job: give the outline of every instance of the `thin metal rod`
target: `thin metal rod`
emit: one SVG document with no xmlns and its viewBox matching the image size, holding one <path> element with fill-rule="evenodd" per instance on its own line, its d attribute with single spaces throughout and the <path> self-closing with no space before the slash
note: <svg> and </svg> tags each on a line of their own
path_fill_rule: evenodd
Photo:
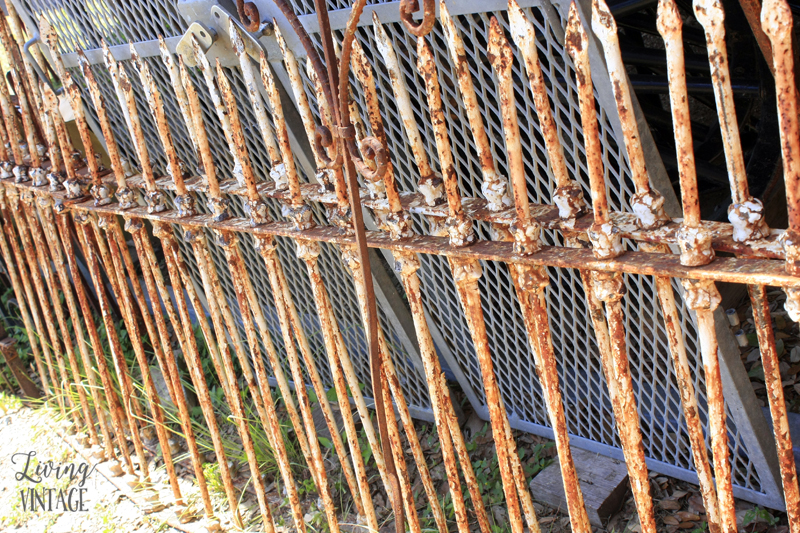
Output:
<svg viewBox="0 0 800 533">
<path fill-rule="evenodd" d="M 29 342 L 36 366 L 45 394 L 51 395 L 50 386 L 40 350 L 40 342 L 42 351 L 47 351 L 47 359 L 49 363 L 49 349 L 39 336 L 39 332 L 43 330 L 36 301 L 33 294 L 27 272 L 27 266 L 16 253 L 13 257 L 6 238 L 7 233 L 9 240 L 15 241 L 16 237 L 12 233 L 11 220 L 5 218 L 2 223 L 4 228 L 0 233 L 0 248 L 12 285 Z M 6 211 L 5 202 L 5 189 L 0 189 L 0 211 Z M 18 247 L 14 241 L 14 247 L 16 252 Z"/>
</svg>

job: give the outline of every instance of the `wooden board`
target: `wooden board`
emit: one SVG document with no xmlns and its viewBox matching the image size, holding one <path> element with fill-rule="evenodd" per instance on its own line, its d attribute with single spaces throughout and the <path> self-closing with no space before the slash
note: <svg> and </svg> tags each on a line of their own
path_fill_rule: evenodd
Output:
<svg viewBox="0 0 800 533">
<path fill-rule="evenodd" d="M 626 466 L 624 462 L 594 453 L 572 447 L 572 454 L 588 515 L 591 524 L 600 527 L 619 509 L 628 490 L 628 476 Z M 529 484 L 534 500 L 567 513 L 567 508 L 559 463 L 557 457 L 555 462 L 540 472 Z"/>
</svg>

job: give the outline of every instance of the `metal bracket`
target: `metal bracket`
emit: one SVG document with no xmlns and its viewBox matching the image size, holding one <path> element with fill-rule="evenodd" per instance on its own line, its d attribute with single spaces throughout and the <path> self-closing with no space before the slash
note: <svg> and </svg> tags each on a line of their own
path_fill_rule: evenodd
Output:
<svg viewBox="0 0 800 533">
<path fill-rule="evenodd" d="M 46 83 L 57 96 L 59 96 L 64 93 L 64 88 L 62 87 L 58 89 L 54 88 L 49 78 L 38 63 L 33 57 L 30 51 L 31 46 L 40 42 L 40 35 L 37 31 L 24 45 L 23 49 L 30 63 L 33 67 L 37 75 L 42 82 Z"/>
<path fill-rule="evenodd" d="M 227 11 L 219 5 L 213 5 L 210 10 L 210 17 L 205 21 L 196 20 L 192 22 L 176 47 L 176 53 L 182 56 L 187 65 L 192 67 L 196 66 L 191 41 L 192 36 L 197 39 L 212 64 L 217 58 L 223 67 L 239 66 L 239 60 L 231 44 L 229 34 L 229 26 L 231 19 L 241 30 L 246 51 L 254 60 L 259 61 L 262 47 L 254 37 L 244 29 L 240 22 Z"/>
</svg>

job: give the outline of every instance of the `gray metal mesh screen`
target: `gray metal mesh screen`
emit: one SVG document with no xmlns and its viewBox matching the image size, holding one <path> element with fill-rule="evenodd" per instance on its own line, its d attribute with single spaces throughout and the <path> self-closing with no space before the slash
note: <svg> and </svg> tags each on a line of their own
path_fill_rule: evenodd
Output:
<svg viewBox="0 0 800 533">
<path fill-rule="evenodd" d="M 319 265 L 328 290 L 339 325 L 359 379 L 367 391 L 371 390 L 368 356 L 353 282 L 340 258 L 338 247 L 322 244 Z M 321 376 L 326 386 L 333 386 L 319 324 L 305 265 L 295 257 L 295 246 L 290 239 L 277 237 L 278 253 Z M 422 367 L 403 349 L 400 337 L 383 309 L 379 305 L 379 317 L 407 400 L 414 413 L 424 417 L 431 410 Z M 268 278 L 261 258 L 255 250 L 250 237 L 242 237 L 240 244 L 254 287 L 269 324 L 272 340 L 288 375 L 289 370 Z M 169 82 L 169 76 L 159 57 L 145 58 L 162 93 L 176 148 L 182 160 L 194 169 L 198 163 Z M 225 70 L 237 97 L 243 126 L 247 134 L 250 159 L 258 176 L 268 176 L 270 166 L 265 147 L 261 143 L 258 127 L 238 67 Z M 105 96 L 107 108 L 122 155 L 134 163 L 137 157 L 108 73 L 104 65 L 93 65 L 93 70 Z M 197 87 L 204 110 L 209 139 L 220 177 L 231 176 L 233 164 L 221 127 L 202 80 L 197 77 Z M 135 87 L 138 109 L 155 172 L 165 174 L 166 159 L 137 74 L 129 62 L 123 62 Z M 241 338 L 245 337 L 230 275 L 224 253 L 215 243 L 215 236 L 209 231 L 208 238 L 210 252 L 216 266 L 230 306 L 239 323 Z M 193 277 L 200 287 L 202 282 L 190 247 L 179 239 L 184 257 L 189 263 Z M 237 216 L 244 216 L 241 200 L 231 196 L 231 210 Z M 269 200 L 270 213 L 274 219 L 283 220 L 278 203 Z M 148 40 L 156 37 L 149 23 L 136 34 Z M 74 51 L 76 41 L 62 39 L 63 53 Z M 83 84 L 83 78 L 78 67 L 69 70 L 78 83 Z M 61 5 L 62 11 L 82 13 L 83 7 Z M 314 211 L 318 223 L 326 223 L 323 211 L 318 206 Z M 144 11 L 164 8 L 143 3 L 137 8 Z M 57 25 L 59 32 L 76 27 L 74 25 Z M 88 93 L 84 89 L 84 99 L 94 113 Z M 201 210 L 206 207 L 202 196 L 197 203 Z M 45 13 L 49 20 L 56 10 L 52 8 Z M 177 12 L 163 19 L 180 18 Z M 181 230 L 175 225 L 179 238 Z"/>
<path fill-rule="evenodd" d="M 626 275 L 628 294 L 624 299 L 628 349 L 647 457 L 691 471 L 693 462 L 661 312 L 652 277 Z M 551 268 L 547 296 L 569 433 L 613 447 L 620 446 L 613 423 L 613 413 L 578 271 Z M 480 281 L 484 312 L 495 369 L 512 426 L 534 432 L 550 426 L 515 290 L 505 264 L 483 261 L 483 276 Z M 536 27 L 540 58 L 570 172 L 576 176 L 590 199 L 575 75 L 569 58 L 542 9 L 530 8 L 525 11 Z M 423 255 L 420 273 L 425 304 L 453 356 L 450 366 L 462 372 L 459 381 L 477 403 L 486 408 L 482 378 L 468 328 L 446 257 Z M 452 65 L 441 25 L 437 24 L 427 37 L 438 66 L 445 114 L 462 195 L 481 197 L 481 170 L 467 116 L 457 88 L 457 75 Z M 500 109 L 492 68 L 485 54 L 490 16 L 496 16 L 510 34 L 504 11 L 455 16 L 455 23 L 462 35 L 483 117 L 500 173 L 507 173 Z M 373 27 L 369 25 L 357 30 L 357 37 L 374 67 L 378 95 L 397 181 L 402 191 L 415 191 L 419 174 L 394 101 L 390 79 L 375 44 Z M 530 201 L 550 204 L 555 182 L 547 165 L 546 151 L 527 77 L 518 56 L 514 68 L 517 107 L 528 180 Z M 397 54 L 428 155 L 438 164 L 423 78 L 417 73 L 416 39 L 399 23 L 383 24 Z M 606 111 L 601 106 L 598 115 L 611 208 L 630 211 L 628 199 L 634 192 L 627 163 L 616 142 Z M 729 410 L 728 422 L 734 485 L 760 491 L 759 479 Z M 680 295 L 676 294 L 690 364 L 694 370 L 701 419 L 707 420 L 704 377 L 694 323 Z M 365 124 L 369 123 L 360 86 L 351 75 L 351 84 Z M 313 13 L 311 0 L 291 0 L 298 13 Z M 477 230 L 481 239 L 491 239 L 488 225 L 479 222 Z M 426 234 L 428 225 L 415 216 L 415 231 Z M 331 10 L 347 7 L 339 0 L 327 2 Z M 314 99 L 313 85 L 305 78 L 307 93 Z M 545 240 L 554 245 L 555 234 L 546 231 Z"/>
<path fill-rule="evenodd" d="M 651 278 L 626 275 L 628 294 L 624 299 L 628 345 L 647 457 L 691 473 L 693 463 L 661 314 Z M 573 436 L 618 448 L 610 403 L 578 272 L 551 268 L 547 295 L 569 430 Z M 532 432 L 542 432 L 549 424 L 516 296 L 505 265 L 486 261 L 481 282 L 484 310 L 495 366 L 512 426 Z M 169 1 L 142 0 L 114 6 L 96 1 L 85 3 L 74 0 L 24 0 L 30 15 L 44 14 L 61 34 L 62 54 L 80 47 L 97 48 L 100 36 L 115 44 L 180 34 L 186 25 Z M 548 20 L 541 8 L 526 9 L 537 30 L 539 53 L 569 169 L 588 193 L 588 183 L 574 71 L 558 36 L 565 20 Z M 481 375 L 447 261 L 438 256 L 422 256 L 421 276 L 426 307 L 452 355 L 448 362 L 478 410 L 486 407 Z M 446 116 L 462 192 L 465 196 L 480 196 L 481 173 L 468 123 L 440 25 L 428 36 L 438 65 Z M 500 171 L 505 171 L 505 151 L 494 78 L 485 53 L 489 17 L 495 14 L 508 30 L 505 12 L 460 15 L 454 19 L 463 36 L 484 119 Z M 401 189 L 412 192 L 419 176 L 398 115 L 387 74 L 375 45 L 371 25 L 358 29 L 357 36 L 375 68 L 379 96 L 393 164 Z M 361 380 L 369 384 L 364 340 L 352 284 L 335 248 L 324 244 L 320 262 L 338 319 Z M 532 96 L 518 57 L 515 65 L 516 95 L 531 201 L 549 204 L 553 187 Z M 292 242 L 279 238 L 279 253 L 323 378 L 331 383 L 305 268 L 295 258 Z M 386 24 L 407 82 L 429 156 L 437 161 L 422 79 L 416 71 L 416 41 L 398 24 Z M 611 208 L 629 210 L 627 199 L 634 193 L 627 164 L 616 142 L 606 109 L 600 107 L 598 115 Z M 381 309 L 381 321 L 409 402 L 421 412 L 429 410 L 427 388 L 421 370 L 393 339 L 399 338 Z M 760 479 L 730 412 L 727 417 L 735 486 L 761 492 Z M 269 165 L 237 68 L 227 70 L 236 91 L 253 163 L 259 175 L 267 176 Z M 147 60 L 162 90 L 179 154 L 190 165 L 196 161 L 159 58 Z M 248 238 L 241 243 L 253 282 L 268 318 L 275 347 L 283 352 L 267 278 Z M 705 386 L 694 324 L 675 286 L 690 365 L 694 368 L 701 420 L 707 421 Z M 132 161 L 136 159 L 104 66 L 95 66 L 123 152 Z M 231 172 L 232 161 L 212 105 L 203 100 L 212 148 L 222 176 Z M 164 171 L 164 157 L 143 98 L 138 103 L 155 167 Z M 223 252 L 212 244 L 211 249 L 232 309 L 238 312 Z M 298 14 L 314 13 L 312 0 L 291 0 Z M 190 249 L 182 250 L 199 284 L 199 276 Z M 348 9 L 349 0 L 328 0 L 329 9 Z M 428 224 L 415 217 L 415 230 L 425 234 Z M 363 112 L 363 96 L 357 84 L 352 88 Z M 487 226 L 477 226 L 481 238 L 489 238 Z M 279 209 L 271 205 L 272 216 L 280 220 Z M 317 114 L 313 89 L 307 93 Z M 205 87 L 199 82 L 199 94 L 205 99 Z M 241 206 L 234 202 L 233 211 L 241 215 Z M 544 238 L 553 244 L 554 235 L 547 232 Z"/>
</svg>

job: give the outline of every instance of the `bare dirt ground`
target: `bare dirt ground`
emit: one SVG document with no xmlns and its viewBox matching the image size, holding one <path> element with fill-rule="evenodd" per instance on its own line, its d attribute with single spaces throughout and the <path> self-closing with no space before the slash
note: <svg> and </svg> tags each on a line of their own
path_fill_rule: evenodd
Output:
<svg viewBox="0 0 800 533">
<path fill-rule="evenodd" d="M 96 470 L 87 476 L 83 487 L 79 487 L 83 476 L 77 476 L 71 481 L 67 475 L 57 479 L 55 471 L 38 483 L 25 479 L 17 479 L 25 467 L 30 452 L 36 452 L 27 471 L 30 477 L 37 479 L 34 461 L 43 466 L 52 461 L 54 465 L 79 465 L 87 462 L 61 438 L 56 430 L 60 425 L 47 408 L 32 409 L 18 404 L 9 409 L 0 419 L 0 530 L 30 533 L 56 533 L 89 532 L 95 533 L 177 531 L 165 525 L 165 517 L 158 514 L 145 515 L 133 502 Z M 23 509 L 21 492 L 35 487 L 39 491 L 54 488 L 53 511 Z M 57 499 L 58 489 L 68 490 L 83 488 L 83 511 L 64 511 Z M 77 508 L 77 491 L 73 491 L 73 500 L 67 504 Z M 187 482 L 187 490 L 191 490 L 191 484 Z"/>
<path fill-rule="evenodd" d="M 109 533 L 117 531 L 134 532 L 178 532 L 166 522 L 175 518 L 174 507 L 148 514 L 96 470 L 86 476 L 84 499 L 85 511 L 38 511 L 23 510 L 20 492 L 30 488 L 77 489 L 80 484 L 80 475 L 71 482 L 66 476 L 59 480 L 53 474 L 38 483 L 18 478 L 27 458 L 25 454 L 35 450 L 37 464 L 44 465 L 50 460 L 55 465 L 81 464 L 87 461 L 58 434 L 62 426 L 54 409 L 47 407 L 32 408 L 23 406 L 17 401 L 0 402 L 0 530 L 36 533 L 83 532 Z M 651 489 L 657 510 L 659 531 L 699 533 L 707 530 L 702 499 L 695 485 L 652 474 Z M 482 482 L 494 485 L 498 480 L 490 459 L 494 456 L 490 430 L 475 419 L 465 428 L 469 441 L 473 463 L 484 467 L 476 469 Z M 739 531 L 747 532 L 788 533 L 785 515 L 758 508 L 746 502 L 737 501 Z M 543 438 L 517 433 L 517 440 L 530 473 L 548 465 L 555 450 Z M 634 533 L 640 530 L 633 501 L 629 494 L 625 504 L 603 529 L 595 529 L 596 533 Z M 536 502 L 536 509 L 543 533 L 571 532 L 568 517 L 562 512 Z M 500 490 L 496 499 L 489 493 L 487 509 L 495 526 L 502 532 L 505 511 Z M 190 509 L 197 508 L 197 491 L 189 471 L 182 468 L 181 487 Z M 156 469 L 152 477 L 164 503 L 173 500 L 162 469 Z M 223 498 L 217 497 L 223 530 L 236 530 L 225 511 L 227 505 Z M 326 531 L 325 526 L 313 512 L 307 515 L 309 531 Z M 439 449 L 432 441 L 426 448 L 429 464 L 436 465 Z M 431 472 L 445 492 L 446 481 L 435 465 Z M 257 514 L 249 493 L 245 488 L 244 508 L 252 507 L 251 515 Z M 194 531 L 203 531 L 202 520 L 192 523 Z M 393 530 L 393 524 L 386 520 L 382 529 Z M 35 477 L 33 460 L 27 472 Z M 295 528 L 278 526 L 280 531 L 291 531 Z M 420 427 L 419 431 L 423 436 L 428 428 Z M 259 524 L 249 523 L 259 531 Z M 280 502 L 270 498 L 281 508 Z M 90 458 L 89 463 L 99 463 Z"/>
</svg>

